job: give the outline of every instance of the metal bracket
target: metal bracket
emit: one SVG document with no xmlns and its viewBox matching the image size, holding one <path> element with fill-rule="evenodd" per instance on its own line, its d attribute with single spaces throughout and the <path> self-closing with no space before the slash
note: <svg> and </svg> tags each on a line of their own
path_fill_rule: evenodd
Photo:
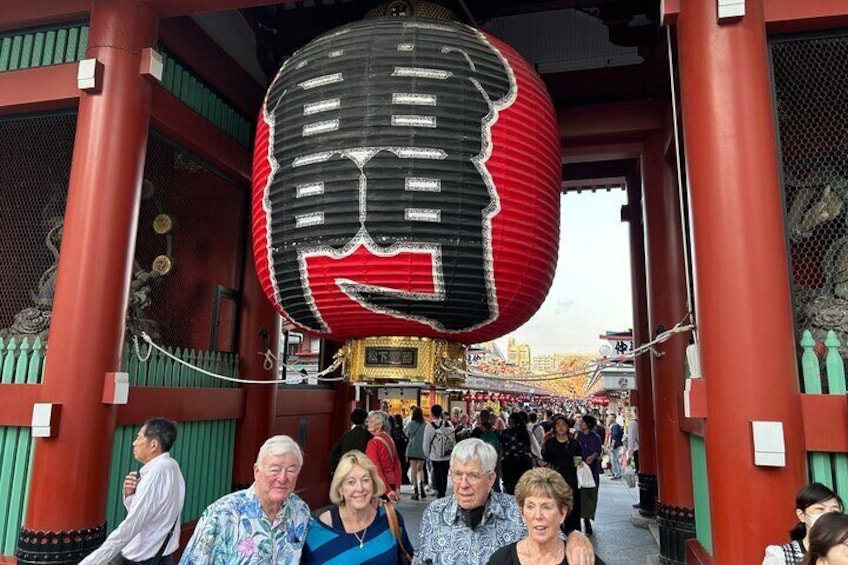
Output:
<svg viewBox="0 0 848 565">
<path fill-rule="evenodd" d="M 109 405 L 123 405 L 128 403 L 129 387 L 129 382 L 128 373 L 118 372 L 110 372 L 105 374 L 104 387 L 102 397 L 102 403 Z"/>
<path fill-rule="evenodd" d="M 84 59 L 79 62 L 78 66 L 77 81 L 79 89 L 89 93 L 98 93 L 102 88 L 104 65 L 96 59 Z"/>
<path fill-rule="evenodd" d="M 144 48 L 141 53 L 139 72 L 143 77 L 161 82 L 164 72 L 164 60 L 161 54 L 152 48 Z"/>
<path fill-rule="evenodd" d="M 46 403 L 34 403 L 31 422 L 31 433 L 32 437 L 48 438 L 57 437 L 58 433 L 62 404 Z"/>
</svg>

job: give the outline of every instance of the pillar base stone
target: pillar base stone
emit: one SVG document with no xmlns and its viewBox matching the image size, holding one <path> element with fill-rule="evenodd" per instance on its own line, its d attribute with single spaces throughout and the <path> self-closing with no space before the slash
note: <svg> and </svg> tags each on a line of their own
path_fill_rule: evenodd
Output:
<svg viewBox="0 0 848 565">
<path fill-rule="evenodd" d="M 673 506 L 657 501 L 657 523 L 659 527 L 660 539 L 660 562 L 666 565 L 686 565 L 686 542 L 696 536 L 694 510 L 690 508 Z"/>
<path fill-rule="evenodd" d="M 54 532 L 32 531 L 22 528 L 19 535 L 18 546 L 15 554 L 18 565 L 39 565 L 48 563 L 54 565 L 76 565 L 86 556 L 99 547 L 106 540 L 106 522 L 101 525 L 93 528 L 78 530 Z"/>
</svg>

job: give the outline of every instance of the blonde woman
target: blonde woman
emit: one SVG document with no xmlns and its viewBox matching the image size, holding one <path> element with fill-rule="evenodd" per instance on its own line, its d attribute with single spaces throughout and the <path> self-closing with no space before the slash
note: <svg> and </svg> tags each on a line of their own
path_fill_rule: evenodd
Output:
<svg viewBox="0 0 848 565">
<path fill-rule="evenodd" d="M 413 549 L 407 535 L 402 516 L 389 506 L 379 506 L 375 503 L 385 491 L 385 487 L 373 462 L 362 451 L 352 450 L 342 456 L 331 483 L 329 496 L 333 506 L 311 522 L 300 563 L 308 565 L 333 562 L 344 563 L 367 563 L 375 565 L 394 565 L 398 562 L 399 544 L 390 527 L 387 512 L 395 512 L 398 520 L 399 530 L 404 551 L 412 556 Z"/>
<path fill-rule="evenodd" d="M 572 490 L 559 473 L 550 469 L 541 467 L 525 472 L 516 485 L 515 497 L 528 532 L 527 537 L 500 548 L 489 558 L 488 565 L 568 565 L 566 554 L 567 543 L 560 535 L 562 524 L 571 510 L 574 496 Z M 605 564 L 595 555 L 595 565 Z"/>
</svg>

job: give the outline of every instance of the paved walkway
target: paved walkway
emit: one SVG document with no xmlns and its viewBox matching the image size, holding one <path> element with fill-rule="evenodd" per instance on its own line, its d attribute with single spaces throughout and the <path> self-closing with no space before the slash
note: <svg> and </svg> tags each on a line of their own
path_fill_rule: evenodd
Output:
<svg viewBox="0 0 848 565">
<path fill-rule="evenodd" d="M 623 480 L 612 481 L 602 476 L 600 486 L 598 506 L 592 539 L 597 555 L 604 560 L 607 565 L 641 565 L 647 562 L 647 558 L 658 555 L 659 549 L 656 541 L 648 529 L 639 528 L 631 525 L 630 520 L 635 511 L 632 507 L 638 500 L 638 488 L 629 489 Z M 429 497 L 424 501 L 414 501 L 410 500 L 412 486 L 404 486 L 402 490 L 403 498 L 398 508 L 408 526 L 410 538 L 414 546 L 418 547 L 418 533 L 421 517 L 428 503 L 435 499 Z"/>
</svg>

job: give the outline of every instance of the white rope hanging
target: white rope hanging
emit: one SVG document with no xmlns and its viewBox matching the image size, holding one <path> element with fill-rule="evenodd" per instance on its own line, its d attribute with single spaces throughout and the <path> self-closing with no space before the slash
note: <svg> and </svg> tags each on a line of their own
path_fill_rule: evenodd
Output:
<svg viewBox="0 0 848 565">
<path fill-rule="evenodd" d="M 696 328 L 693 324 L 683 325 L 684 321 L 690 317 L 688 313 L 682 321 L 677 323 L 673 328 L 659 334 L 655 339 L 636 348 L 627 356 L 614 359 L 598 359 L 573 370 L 564 372 L 554 372 L 522 376 L 518 375 L 503 375 L 487 373 L 475 369 L 464 370 L 446 364 L 442 364 L 442 369 L 467 376 L 471 376 L 499 380 L 507 380 L 525 382 L 533 382 L 550 381 L 586 375 L 596 375 L 603 369 L 617 366 L 630 361 L 641 355 L 649 352 L 658 357 L 665 355 L 653 346 L 666 342 L 675 334 L 692 331 Z"/>
<path fill-rule="evenodd" d="M 141 362 L 146 362 L 150 357 L 154 348 L 174 361 L 210 377 L 224 381 L 242 384 L 290 384 L 289 380 L 285 379 L 262 380 L 252 379 L 241 379 L 215 373 L 209 371 L 180 359 L 155 343 L 146 332 L 141 332 L 141 338 L 150 346 L 146 355 L 142 356 L 139 345 L 138 336 L 133 336 L 134 351 Z M 326 382 L 341 381 L 344 377 L 325 378 L 321 378 L 325 375 L 331 373 L 340 367 L 343 362 L 342 356 L 337 354 L 336 358 L 332 364 L 324 370 L 313 376 L 308 376 L 308 378 L 314 378 L 320 381 Z M 258 352 L 259 355 L 266 355 L 266 360 L 264 365 L 267 370 L 273 369 L 273 361 L 270 368 L 268 366 L 268 356 L 274 359 L 277 359 L 266 349 L 265 353 Z"/>
</svg>

